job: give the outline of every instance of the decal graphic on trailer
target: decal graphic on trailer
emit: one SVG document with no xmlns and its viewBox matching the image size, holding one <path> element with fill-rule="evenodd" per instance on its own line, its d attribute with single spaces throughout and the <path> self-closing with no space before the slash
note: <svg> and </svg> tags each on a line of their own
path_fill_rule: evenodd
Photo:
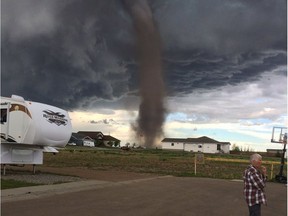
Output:
<svg viewBox="0 0 288 216">
<path fill-rule="evenodd" d="M 60 113 L 61 112 L 56 112 L 49 110 L 43 110 L 44 113 L 43 116 L 49 123 L 53 123 L 59 126 L 62 125 L 66 125 L 68 121 L 69 120 L 65 119 L 65 115 Z"/>
</svg>

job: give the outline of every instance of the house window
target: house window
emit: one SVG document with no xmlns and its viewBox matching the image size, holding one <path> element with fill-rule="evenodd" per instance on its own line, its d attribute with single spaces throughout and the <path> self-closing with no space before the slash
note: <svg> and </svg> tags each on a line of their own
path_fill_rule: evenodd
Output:
<svg viewBox="0 0 288 216">
<path fill-rule="evenodd" d="M 198 148 L 202 148 L 202 145 L 198 145 Z"/>
<path fill-rule="evenodd" d="M 221 150 L 221 145 L 219 144 L 217 144 L 217 150 Z"/>
<path fill-rule="evenodd" d="M 174 146 L 174 143 L 171 143 L 171 146 Z"/>
</svg>

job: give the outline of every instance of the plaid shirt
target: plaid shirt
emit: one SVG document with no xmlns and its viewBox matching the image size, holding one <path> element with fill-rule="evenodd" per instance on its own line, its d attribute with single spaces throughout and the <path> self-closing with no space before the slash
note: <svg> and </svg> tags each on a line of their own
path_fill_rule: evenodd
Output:
<svg viewBox="0 0 288 216">
<path fill-rule="evenodd" d="M 244 181 L 244 196 L 248 206 L 252 206 L 256 204 L 263 204 L 267 205 L 267 202 L 266 197 L 264 191 L 265 183 L 267 179 L 261 172 L 251 165 L 245 170 L 243 177 Z"/>
</svg>

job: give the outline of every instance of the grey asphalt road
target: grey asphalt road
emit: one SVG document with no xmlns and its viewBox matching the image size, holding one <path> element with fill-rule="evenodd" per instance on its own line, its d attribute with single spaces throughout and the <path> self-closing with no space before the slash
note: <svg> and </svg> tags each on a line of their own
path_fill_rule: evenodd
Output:
<svg viewBox="0 0 288 216">
<path fill-rule="evenodd" d="M 93 180 L 61 184 L 57 185 L 31 187 L 7 190 L 3 190 L 1 194 L 1 216 L 44 216 L 48 215 L 61 216 L 97 216 L 125 216 L 195 216 L 209 215 L 214 216 L 239 216 L 248 215 L 248 209 L 242 195 L 243 184 L 242 181 L 221 180 L 204 178 L 174 177 L 167 176 L 153 177 L 128 181 L 114 182 Z M 287 216 L 287 187 L 285 184 L 273 183 L 267 183 L 266 192 L 268 199 L 268 206 L 262 206 L 262 216 Z"/>
</svg>

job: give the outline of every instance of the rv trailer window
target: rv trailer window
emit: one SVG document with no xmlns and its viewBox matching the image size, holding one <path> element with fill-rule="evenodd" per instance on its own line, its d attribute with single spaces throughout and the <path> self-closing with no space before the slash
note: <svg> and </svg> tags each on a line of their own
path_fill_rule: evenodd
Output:
<svg viewBox="0 0 288 216">
<path fill-rule="evenodd" d="M 6 122 L 7 122 L 7 109 L 1 109 L 1 124 L 2 124 Z"/>
</svg>

